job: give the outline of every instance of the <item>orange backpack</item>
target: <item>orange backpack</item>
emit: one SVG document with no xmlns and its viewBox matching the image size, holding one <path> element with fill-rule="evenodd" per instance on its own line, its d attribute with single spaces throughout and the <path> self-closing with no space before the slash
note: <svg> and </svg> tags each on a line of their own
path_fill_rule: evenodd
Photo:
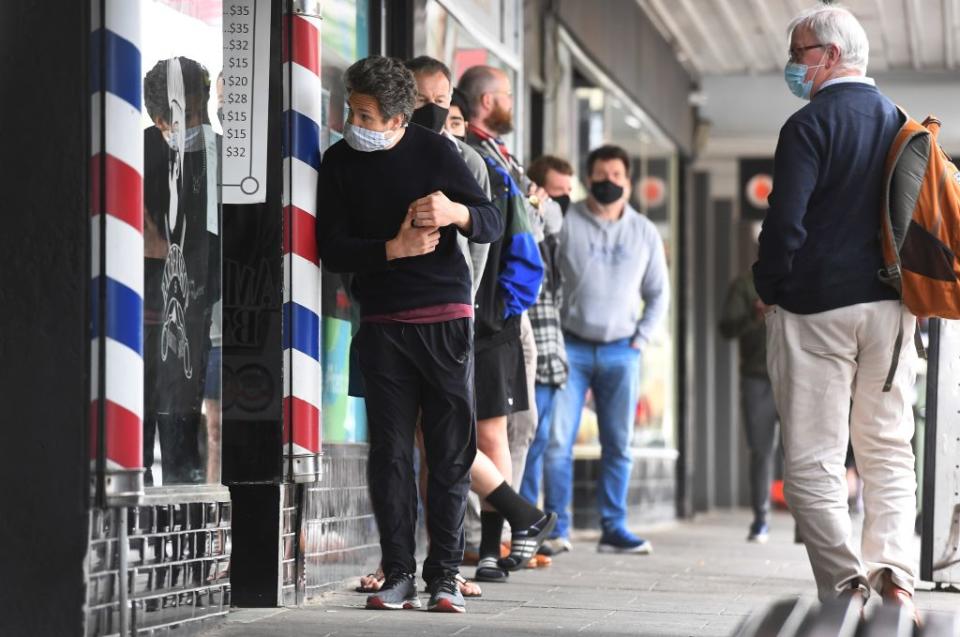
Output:
<svg viewBox="0 0 960 637">
<path fill-rule="evenodd" d="M 936 141 L 942 123 L 931 115 L 921 125 L 901 110 L 901 117 L 905 120 L 888 153 L 885 168 L 881 237 L 885 267 L 880 273 L 881 280 L 897 289 L 906 308 L 917 317 L 938 317 L 948 319 L 960 319 L 960 262 L 957 257 L 960 252 L 960 172 Z"/>
</svg>

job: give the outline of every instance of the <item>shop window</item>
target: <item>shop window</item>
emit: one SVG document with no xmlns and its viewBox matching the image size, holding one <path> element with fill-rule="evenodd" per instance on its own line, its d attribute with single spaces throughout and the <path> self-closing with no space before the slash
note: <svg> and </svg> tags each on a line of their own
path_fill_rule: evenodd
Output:
<svg viewBox="0 0 960 637">
<path fill-rule="evenodd" d="M 517 97 L 524 88 L 517 85 L 517 71 L 510 64 L 483 45 L 480 39 L 460 22 L 440 3 L 435 0 L 429 0 L 426 4 L 426 49 L 425 54 L 445 62 L 451 70 L 455 83 L 468 68 L 479 65 L 487 65 L 501 69 L 507 74 L 514 96 L 514 104 L 517 105 Z M 476 24 L 500 24 L 501 8 L 499 0 L 478 0 L 472 3 L 465 3 L 463 7 L 465 13 L 470 16 L 470 12 L 465 9 L 479 10 L 487 4 L 494 13 L 493 22 L 489 14 Z M 517 130 L 503 137 L 506 145 L 514 151 L 519 150 L 516 144 Z M 501 35 L 499 29 L 493 35 Z"/>
<path fill-rule="evenodd" d="M 630 174 L 632 185 L 631 206 L 654 223 L 663 242 L 668 268 L 672 269 L 672 231 L 677 209 L 677 169 L 676 150 L 644 114 L 605 88 L 598 86 L 575 68 L 572 73 L 574 105 L 573 117 L 576 125 L 576 152 L 579 174 L 586 176 L 586 160 L 590 150 L 611 143 L 624 147 L 631 159 Z M 638 403 L 635 410 L 633 445 L 640 447 L 676 447 L 676 427 L 673 403 L 675 351 L 673 333 L 675 324 L 668 314 L 663 320 L 643 354 L 639 382 L 640 387 Z M 577 443 L 589 446 L 599 445 L 596 413 L 591 397 L 587 400 Z M 574 199 L 586 197 L 585 180 L 575 188 Z M 679 291 L 671 289 L 671 298 L 675 299 Z"/>
<path fill-rule="evenodd" d="M 359 313 L 350 296 L 350 277 L 323 270 L 321 288 L 322 292 L 322 420 L 324 444 L 367 442 L 366 416 L 359 374 L 355 364 L 351 365 L 352 339 L 359 326 Z M 331 0 L 324 3 L 324 19 L 321 27 L 322 107 L 320 131 L 322 152 L 341 139 L 347 110 L 343 79 L 346 69 L 354 62 L 369 55 L 369 8 L 367 0 Z"/>
<path fill-rule="evenodd" d="M 222 134 L 222 2 L 218 0 L 140 0 L 143 107 L 144 297 L 143 342 L 144 374 L 143 453 L 146 486 L 219 483 L 220 451 L 221 304 L 220 195 L 218 180 Z"/>
</svg>

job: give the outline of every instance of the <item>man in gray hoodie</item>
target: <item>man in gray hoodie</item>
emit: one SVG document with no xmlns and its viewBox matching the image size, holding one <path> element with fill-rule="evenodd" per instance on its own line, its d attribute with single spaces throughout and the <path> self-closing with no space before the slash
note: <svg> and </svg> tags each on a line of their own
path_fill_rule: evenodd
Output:
<svg viewBox="0 0 960 637">
<path fill-rule="evenodd" d="M 560 244 L 560 267 L 564 303 L 560 313 L 569 364 L 569 379 L 556 398 L 557 405 L 544 463 L 545 509 L 560 516 L 553 536 L 563 541 L 569 538 L 573 464 L 572 452 L 587 389 L 591 389 L 595 400 L 602 451 L 598 490 L 598 509 L 603 527 L 598 550 L 602 552 L 650 553 L 651 543 L 631 533 L 626 527 L 628 486 L 632 465 L 631 443 L 638 392 L 641 354 L 668 309 L 668 275 L 662 240 L 654 224 L 630 206 L 630 160 L 625 150 L 608 144 L 592 151 L 587 158 L 586 174 L 590 193 L 587 199 L 572 206 L 564 221 Z"/>
</svg>

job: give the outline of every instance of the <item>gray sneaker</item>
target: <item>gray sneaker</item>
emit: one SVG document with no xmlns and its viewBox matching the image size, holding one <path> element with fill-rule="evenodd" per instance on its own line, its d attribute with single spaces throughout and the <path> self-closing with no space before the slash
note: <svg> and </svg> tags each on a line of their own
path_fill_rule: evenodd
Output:
<svg viewBox="0 0 960 637">
<path fill-rule="evenodd" d="M 436 578 L 429 584 L 428 589 L 431 593 L 427 608 L 428 611 L 439 612 L 465 613 L 465 603 L 454 574 L 448 574 Z"/>
<path fill-rule="evenodd" d="M 572 551 L 572 545 L 568 539 L 561 537 L 546 539 L 537 552 L 542 555 L 553 556 L 564 552 L 568 552 Z"/>
<path fill-rule="evenodd" d="M 382 588 L 375 594 L 368 596 L 366 603 L 366 609 L 395 610 L 420 609 L 422 605 L 417 593 L 415 575 L 406 573 L 392 573 L 387 578 Z"/>
</svg>

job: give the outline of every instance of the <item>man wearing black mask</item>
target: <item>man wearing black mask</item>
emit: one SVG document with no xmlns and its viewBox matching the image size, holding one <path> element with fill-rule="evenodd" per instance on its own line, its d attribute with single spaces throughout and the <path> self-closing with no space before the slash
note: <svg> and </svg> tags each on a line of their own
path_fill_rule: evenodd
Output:
<svg viewBox="0 0 960 637">
<path fill-rule="evenodd" d="M 545 267 L 545 276 L 537 301 L 528 311 L 537 350 L 537 360 L 534 393 L 537 411 L 537 425 L 535 437 L 528 450 L 520 490 L 521 495 L 533 504 L 539 501 L 543 470 L 542 459 L 550 434 L 556 394 L 567 381 L 568 366 L 559 315 L 562 299 L 559 266 L 560 235 L 564 216 L 569 206 L 573 180 L 573 168 L 570 163 L 560 157 L 545 155 L 533 161 L 528 168 L 527 175 L 532 182 L 540 185 L 555 205 L 543 207 L 543 237 L 538 244 Z M 567 547 L 562 540 L 553 539 L 546 542 L 539 552 L 548 555 L 563 552 Z"/>
<path fill-rule="evenodd" d="M 572 488 L 572 453 L 587 388 L 595 397 L 602 454 L 598 488 L 602 533 L 598 548 L 601 552 L 650 553 L 650 543 L 627 530 L 627 493 L 632 464 L 631 443 L 638 395 L 641 354 L 664 317 L 668 302 L 668 276 L 662 240 L 654 224 L 630 206 L 630 158 L 622 148 L 608 144 L 590 152 L 586 165 L 590 197 L 571 206 L 564 220 L 560 238 L 560 268 L 563 297 L 561 316 L 569 368 L 568 381 L 556 397 L 555 414 L 544 459 L 545 509 L 560 514 L 555 533 L 560 544 L 569 537 Z"/>
<path fill-rule="evenodd" d="M 417 97 L 411 122 L 444 136 L 456 147 L 467 166 L 489 199 L 491 196 L 490 180 L 487 167 L 480 155 L 468 145 L 445 128 L 447 117 L 451 104 L 452 84 L 450 71 L 444 63 L 428 56 L 420 56 L 405 62 L 405 66 L 412 72 L 417 84 Z M 489 250 L 489 245 L 469 242 L 461 235 L 458 239 L 461 248 L 468 257 L 467 261 L 473 282 L 472 289 L 475 295 L 484 268 Z"/>
</svg>

